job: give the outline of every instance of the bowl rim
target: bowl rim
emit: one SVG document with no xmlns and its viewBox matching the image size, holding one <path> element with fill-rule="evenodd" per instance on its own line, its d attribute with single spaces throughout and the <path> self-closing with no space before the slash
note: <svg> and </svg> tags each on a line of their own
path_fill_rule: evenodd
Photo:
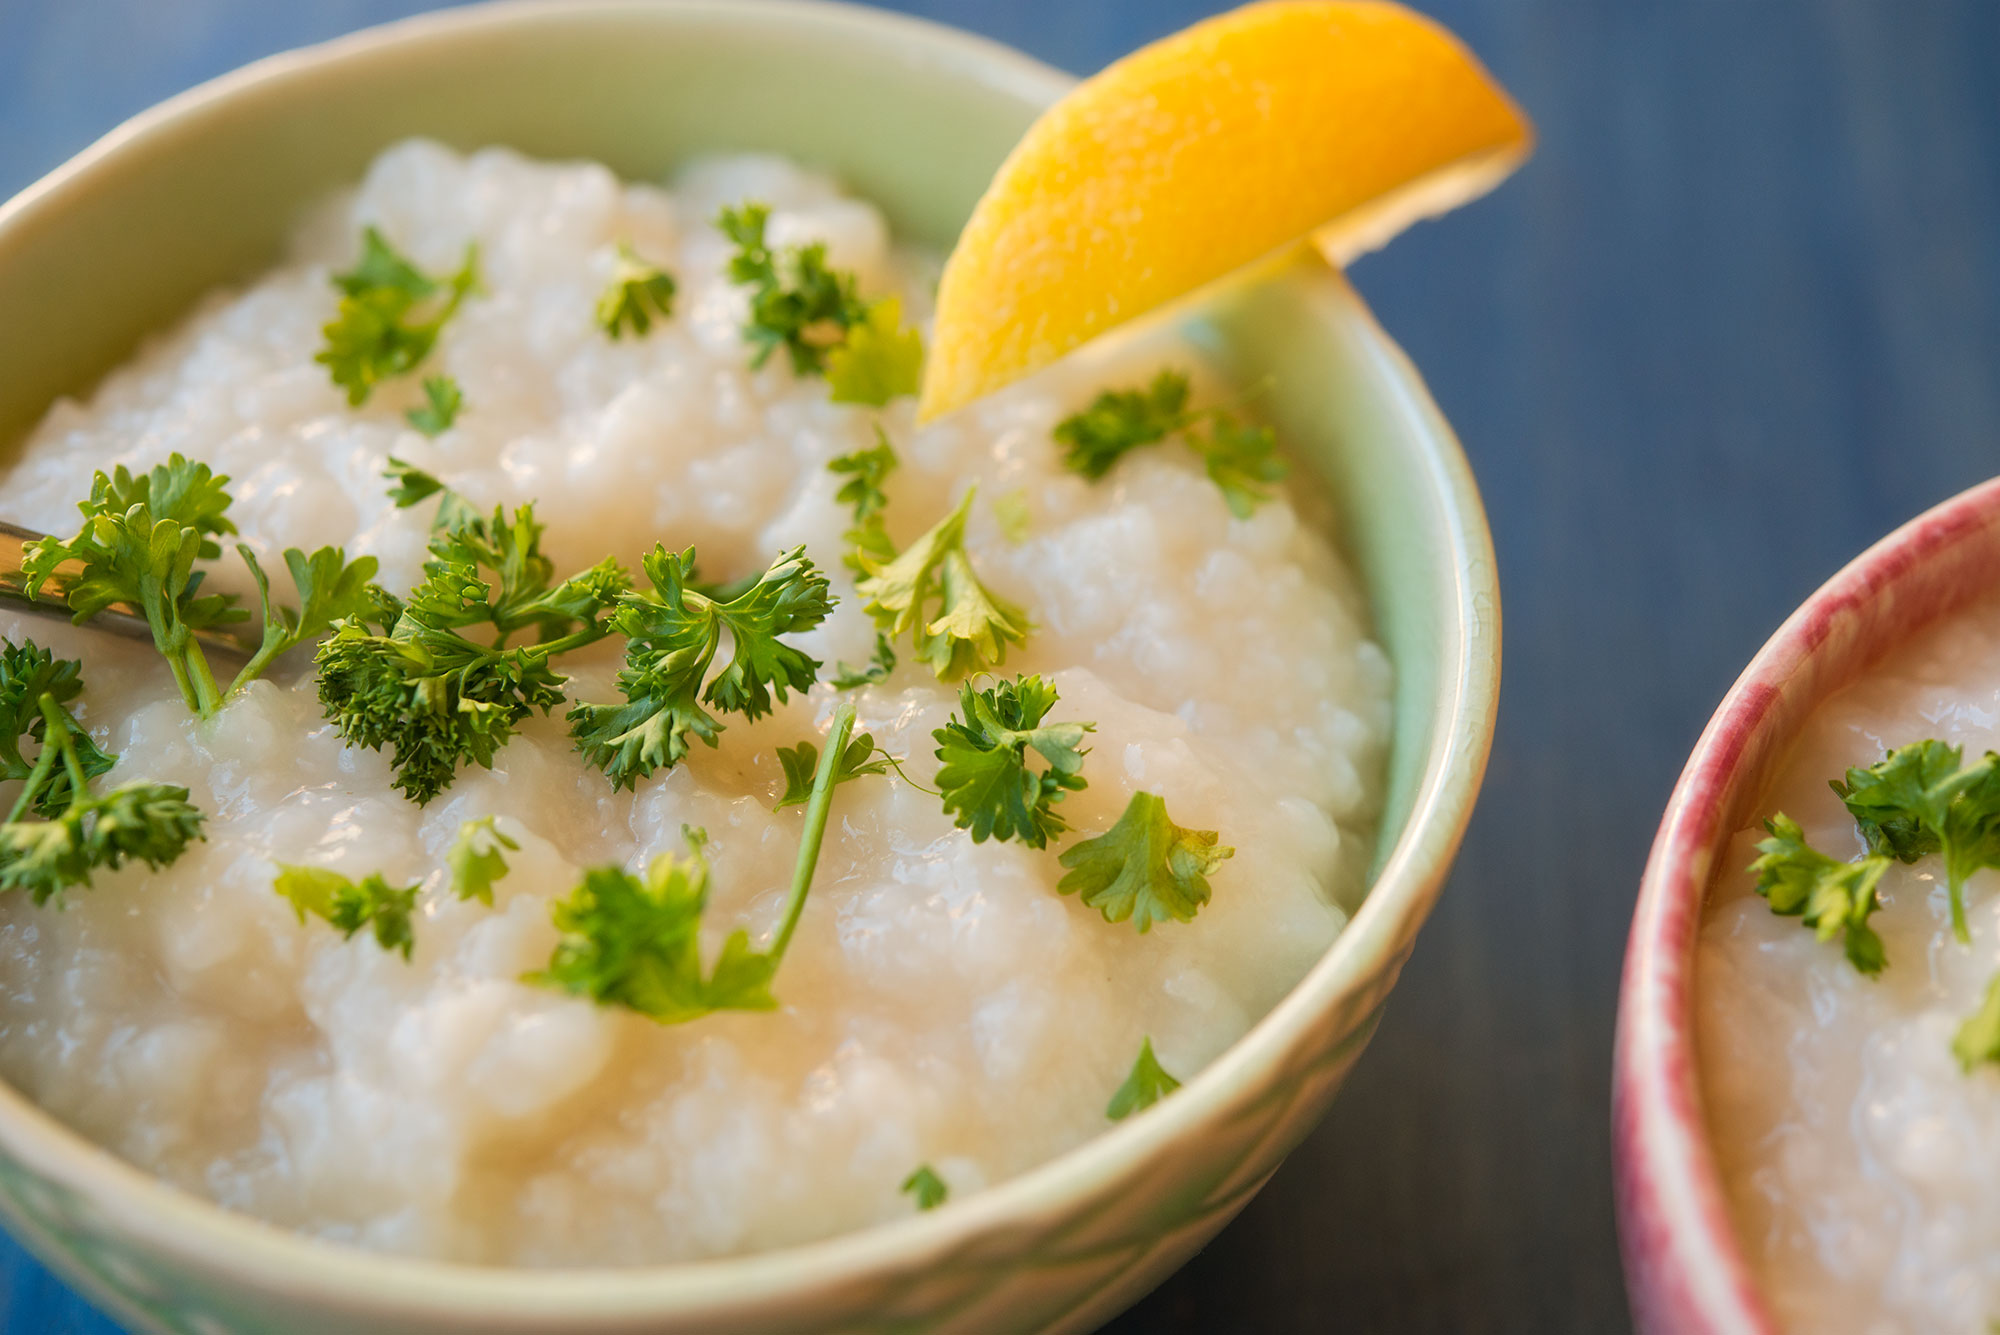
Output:
<svg viewBox="0 0 2000 1335">
<path fill-rule="evenodd" d="M 0 1146 L 91 1201 L 118 1201 L 117 1230 L 155 1253 L 273 1292 L 505 1325 L 561 1315 L 599 1318 L 696 1316 L 734 1306 L 747 1291 L 772 1299 L 950 1255 L 1067 1208 L 1133 1175 L 1201 1127 L 1225 1116 L 1256 1075 L 1282 1067 L 1317 1019 L 1368 985 L 1380 958 L 1402 948 L 1428 913 L 1467 824 L 1486 767 L 1497 714 L 1501 640 L 1500 593 L 1489 525 L 1464 450 L 1407 358 L 1343 281 L 1341 299 L 1360 332 L 1369 372 L 1425 448 L 1427 490 L 1449 542 L 1445 631 L 1431 704 L 1435 728 L 1397 845 L 1381 861 L 1365 899 L 1335 941 L 1285 997 L 1168 1101 L 1098 1133 L 1069 1151 L 943 1209 L 767 1252 L 646 1266 L 560 1269 L 487 1266 L 386 1254 L 317 1239 L 229 1209 L 175 1187 L 88 1140 L 0 1080 Z M 737 16 L 752 8 L 774 20 L 871 35 L 959 65 L 971 77 L 1046 104 L 1073 85 L 1075 78 L 997 41 L 932 21 L 836 0 L 491 0 L 405 18 L 257 60 L 138 113 L 0 206 L 0 231 L 61 206 L 71 192 L 93 189 L 96 175 L 223 106 L 272 83 L 446 35 L 594 15 L 670 10 Z"/>
<path fill-rule="evenodd" d="M 1978 596 L 1978 589 L 1945 587 L 1956 577 L 1946 566 L 1978 544 L 1993 545 L 2000 525 L 2000 477 L 1958 493 L 1896 528 L 1834 574 L 1782 623 L 1737 679 L 1704 729 L 1669 799 L 1640 883 L 1621 980 L 1612 1092 L 1613 1164 L 1620 1246 L 1638 1330 L 1772 1335 L 1778 1328 L 1735 1231 L 1707 1123 L 1693 1015 L 1699 931 L 1716 861 L 1737 827 L 1729 818 L 1747 774 L 1781 754 L 1807 715 L 1876 659 L 1889 633 L 1926 625 Z"/>
</svg>

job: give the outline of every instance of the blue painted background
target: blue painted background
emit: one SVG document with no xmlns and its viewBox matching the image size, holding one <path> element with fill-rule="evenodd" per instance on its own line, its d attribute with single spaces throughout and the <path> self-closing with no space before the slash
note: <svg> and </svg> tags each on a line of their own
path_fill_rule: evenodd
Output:
<svg viewBox="0 0 2000 1335">
<path fill-rule="evenodd" d="M 1472 455 L 1494 522 L 1506 602 L 1507 660 L 1500 734 L 1487 788 L 1458 869 L 1375 1041 L 1327 1122 L 1218 1242 L 1112 1329 L 1118 1332 L 1607 1332 L 1626 1327 L 1609 1200 L 1607 1075 L 1623 934 L 1652 828 L 1688 748 L 1730 680 L 1789 609 L 1849 556 L 1917 511 L 2000 468 L 2000 5 L 1768 0 L 1752 5 L 1632 0 L 1420 0 L 1467 38 L 1529 109 L 1543 134 L 1538 157 L 1499 194 L 1359 263 L 1353 277 L 1418 363 Z M 0 0 L 0 196 L 13 192 L 133 111 L 251 58 L 428 7 L 419 0 Z M 990 34 L 1079 73 L 1224 5 L 1190 0 L 910 0 L 892 5 Z M 0 1314 L 8 1331 L 112 1333 L 114 1328 L 0 1241 Z"/>
</svg>

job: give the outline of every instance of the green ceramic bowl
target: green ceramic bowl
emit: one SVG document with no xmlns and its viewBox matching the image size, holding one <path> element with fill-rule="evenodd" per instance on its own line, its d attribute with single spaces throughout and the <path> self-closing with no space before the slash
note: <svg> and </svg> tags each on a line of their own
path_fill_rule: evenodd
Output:
<svg viewBox="0 0 2000 1335">
<path fill-rule="evenodd" d="M 11 1089 L 0 1087 L 0 1213 L 24 1244 L 118 1317 L 140 1330 L 188 1332 L 822 1332 L 1086 1330 L 1123 1308 L 1188 1257 L 1240 1209 L 1323 1113 L 1371 1033 L 1456 850 L 1482 775 L 1494 721 L 1500 646 L 1499 606 L 1489 535 L 1466 460 L 1416 374 L 1338 274 L 1305 257 L 1205 306 L 1198 331 L 1232 372 L 1272 384 L 1261 402 L 1298 460 L 1324 477 L 1396 672 L 1395 731 L 1374 881 L 1347 930 L 1283 1003 L 1173 1098 L 1038 1169 L 932 1213 L 788 1251 L 692 1264 L 607 1271 L 494 1270 L 384 1257 L 298 1237 L 170 1188 L 67 1130 Z M 13 443 L 58 394 L 80 391 L 213 285 L 247 277 L 274 260 L 301 205 L 352 179 L 390 141 L 421 133 L 466 149 L 499 142 L 538 156 L 597 158 L 628 177 L 656 178 L 697 150 L 776 149 L 834 169 L 908 237 L 945 249 L 1008 148 L 1069 78 L 1009 50 L 947 29 L 859 8 L 747 0 L 582 1 L 485 6 L 417 19 L 260 63 L 179 97 L 127 124 L 0 210 L 0 439 Z"/>
</svg>

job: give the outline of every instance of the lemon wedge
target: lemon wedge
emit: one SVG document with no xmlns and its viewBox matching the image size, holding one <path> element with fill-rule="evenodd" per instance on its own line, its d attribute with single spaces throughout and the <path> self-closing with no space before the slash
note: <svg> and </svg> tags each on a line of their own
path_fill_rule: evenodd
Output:
<svg viewBox="0 0 2000 1335">
<path fill-rule="evenodd" d="M 1310 237 L 1336 265 L 1382 244 L 1406 226 L 1486 193 L 1525 159 L 1532 147 L 1533 129 L 1518 107 L 1449 31 L 1399 5 L 1368 0 L 1263 0 L 1206 21 L 1129 55 L 1079 85 L 1040 116 L 1008 157 L 974 211 L 943 271 L 918 412 L 927 421 L 1043 366 L 1108 330 Z"/>
</svg>

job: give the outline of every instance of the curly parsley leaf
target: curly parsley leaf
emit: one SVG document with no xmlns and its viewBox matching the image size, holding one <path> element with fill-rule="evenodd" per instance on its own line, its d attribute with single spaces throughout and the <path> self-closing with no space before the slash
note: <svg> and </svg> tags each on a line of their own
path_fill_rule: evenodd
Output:
<svg viewBox="0 0 2000 1335">
<path fill-rule="evenodd" d="M 980 580 L 964 547 L 964 530 L 975 492 L 969 488 L 957 508 L 893 559 L 881 559 L 864 550 L 856 553 L 865 576 L 856 587 L 880 630 L 893 637 L 909 633 L 916 657 L 930 666 L 938 679 L 952 681 L 1002 665 L 1007 643 L 1023 644 L 1032 626 L 1024 610 L 989 590 Z"/>
<path fill-rule="evenodd" d="M 1060 421 L 1052 432 L 1055 440 L 1064 447 L 1064 466 L 1094 481 L 1103 478 L 1128 452 L 1178 436 L 1201 457 L 1207 474 L 1220 490 L 1232 514 L 1243 520 L 1272 495 L 1270 488 L 1288 475 L 1288 465 L 1276 452 L 1275 434 L 1267 427 L 1246 425 L 1224 409 L 1189 410 L 1189 380 L 1184 373 L 1164 367 L 1144 389 L 1104 390 L 1084 410 Z"/>
<path fill-rule="evenodd" d="M 1113 1096 L 1106 1108 L 1106 1115 L 1109 1120 L 1120 1121 L 1134 1113 L 1149 1108 L 1179 1088 L 1182 1084 L 1160 1065 L 1152 1049 L 1149 1036 L 1142 1040 L 1142 1047 L 1126 1079 Z"/>
<path fill-rule="evenodd" d="M 1953 931 L 1961 942 L 1970 941 L 1963 903 L 1963 885 L 1974 871 L 2000 863 L 2000 755 L 1991 752 L 1969 764 L 1962 763 L 1962 749 L 1934 740 L 1926 740 L 1889 752 L 1881 762 L 1866 768 L 1850 768 L 1844 779 L 1832 783 L 1873 852 L 1911 863 L 1933 851 L 1942 854 L 1946 866 Z"/>
<path fill-rule="evenodd" d="M 280 863 L 273 889 L 291 903 L 302 925 L 310 915 L 323 919 L 349 939 L 367 928 L 383 951 L 399 951 L 405 960 L 410 959 L 414 944 L 413 915 L 419 886 L 394 887 L 377 871 L 358 882 L 332 869 Z"/>
<path fill-rule="evenodd" d="M 860 669 L 852 669 L 844 662 L 835 663 L 835 674 L 831 679 L 831 684 L 837 691 L 846 691 L 885 681 L 894 671 L 897 661 L 893 645 L 887 636 L 878 632 L 870 662 Z"/>
<path fill-rule="evenodd" d="M 459 271 L 440 279 L 424 274 L 394 248 L 377 228 L 364 229 L 362 254 L 355 268 L 330 280 L 342 294 L 336 315 L 323 329 L 325 344 L 314 360 L 327 366 L 334 384 L 345 390 L 350 405 L 363 405 L 379 382 L 410 372 L 428 356 L 444 326 L 478 285 L 476 246 L 468 246 Z"/>
<path fill-rule="evenodd" d="M 466 512 L 433 529 L 424 580 L 402 601 L 370 588 L 361 609 L 340 620 L 316 658 L 321 706 L 346 743 L 373 749 L 391 748 L 396 787 L 422 805 L 444 790 L 466 763 L 488 768 L 522 719 L 562 703 L 565 678 L 551 666 L 559 655 L 602 639 L 610 631 L 608 613 L 630 589 L 629 577 L 612 559 L 554 585 L 553 563 L 540 551 L 542 528 L 527 505 L 508 517 L 498 508 L 489 518 Z M 510 648 L 509 639 L 526 631 L 536 636 L 533 643 Z M 475 627 L 484 631 L 479 640 L 462 633 Z"/>
<path fill-rule="evenodd" d="M 0 639 L 0 781 L 28 781 L 36 767 L 23 756 L 23 740 L 43 746 L 48 732 L 43 710 L 53 707 L 61 711 L 85 781 L 99 777 L 113 767 L 116 757 L 103 752 L 80 727 L 66 706 L 81 693 L 80 661 L 55 658 L 51 652 L 27 640 L 19 644 Z M 32 801 L 35 813 L 47 817 L 60 816 L 77 793 L 66 768 L 52 770 Z"/>
<path fill-rule="evenodd" d="M 705 706 L 756 720 L 794 690 L 804 693 L 816 680 L 820 662 L 778 638 L 816 628 L 833 609 L 827 581 L 797 547 L 781 555 L 750 588 L 728 602 L 718 602 L 694 589 L 695 550 L 674 554 L 659 546 L 643 562 L 654 596 L 626 593 L 609 619 L 610 627 L 627 638 L 626 660 L 617 680 L 625 699 L 621 704 L 579 703 L 568 712 L 572 736 L 591 764 L 603 768 L 616 787 L 629 787 L 657 770 L 678 764 L 696 738 L 711 745 L 724 725 Z M 732 646 L 722 670 L 708 677 L 726 633 Z"/>
<path fill-rule="evenodd" d="M 1135 792 L 1119 819 L 1106 833 L 1073 845 L 1058 860 L 1068 870 L 1057 885 L 1060 894 L 1078 893 L 1085 905 L 1100 910 L 1107 923 L 1132 919 L 1143 934 L 1154 922 L 1191 921 L 1211 896 L 1208 879 L 1235 850 L 1220 845 L 1217 832 L 1184 828 L 1171 821 L 1162 798 L 1147 792 Z"/>
<path fill-rule="evenodd" d="M 1269 427 L 1245 425 L 1226 413 L 1217 411 L 1208 415 L 1208 431 L 1190 430 L 1185 438 L 1202 457 L 1207 474 L 1220 490 L 1231 513 L 1238 519 L 1248 519 L 1258 505 L 1272 497 L 1271 487 L 1287 478 L 1289 469 L 1284 459 L 1277 455 L 1275 435 Z"/>
<path fill-rule="evenodd" d="M 843 564 L 858 573 L 867 574 L 867 561 L 883 563 L 894 559 L 895 549 L 883 519 L 888 499 L 882 485 L 900 462 L 885 432 L 877 425 L 876 446 L 837 457 L 828 464 L 829 471 L 848 478 L 836 492 L 836 500 L 851 507 L 854 523 L 843 536 L 849 550 L 842 556 Z"/>
<path fill-rule="evenodd" d="M 827 353 L 826 374 L 832 402 L 883 406 L 895 397 L 916 395 L 920 387 L 924 350 L 921 334 L 914 328 L 902 328 L 900 301 L 891 295 L 868 304 L 864 318 L 848 329 L 845 339 Z"/>
<path fill-rule="evenodd" d="M 722 209 L 715 225 L 737 248 L 727 267 L 732 282 L 752 288 L 749 319 L 741 332 L 754 349 L 751 366 L 760 368 L 778 347 L 786 348 L 793 371 L 798 375 L 825 374 L 828 353 L 845 341 L 849 330 L 867 320 L 868 309 L 856 293 L 854 275 L 828 267 L 823 242 L 772 251 L 765 238 L 769 208 L 753 203 Z"/>
<path fill-rule="evenodd" d="M 410 425 L 428 438 L 436 438 L 451 428 L 464 405 L 462 389 L 454 378 L 442 375 L 428 377 L 421 383 L 426 402 L 405 414 Z"/>
<path fill-rule="evenodd" d="M 1019 839 L 1033 848 L 1045 848 L 1049 837 L 1069 828 L 1053 807 L 1069 793 L 1088 786 L 1079 771 L 1087 751 L 1080 745 L 1094 723 L 1047 723 L 1045 718 L 1059 697 L 1053 685 L 1032 674 L 976 691 L 969 682 L 960 688 L 960 713 L 933 733 L 941 766 L 935 777 L 945 811 L 959 828 L 969 830 L 974 841 Z M 1046 765 L 1038 769 L 1029 764 L 1029 752 L 1037 753 Z"/>
<path fill-rule="evenodd" d="M 1855 862 L 1841 862 L 1811 847 L 1798 824 L 1779 812 L 1764 824 L 1770 836 L 1756 845 L 1760 855 L 1747 869 L 1758 878 L 1756 892 L 1768 899 L 1773 914 L 1799 917 L 1823 942 L 1841 934 L 1846 957 L 1859 972 L 1872 977 L 1880 973 L 1886 962 L 1883 943 L 1868 921 L 1879 905 L 1877 888 L 1892 859 L 1879 853 Z"/>
<path fill-rule="evenodd" d="M 910 1174 L 899 1187 L 900 1193 L 912 1196 L 919 1212 L 929 1211 L 945 1203 L 949 1194 L 948 1186 L 929 1164 L 923 1164 Z"/>
<path fill-rule="evenodd" d="M 509 868 L 504 851 L 518 851 L 520 844 L 497 827 L 497 816 L 490 815 L 463 823 L 447 854 L 446 864 L 454 894 L 461 900 L 475 899 L 489 907 L 494 903 L 492 884 L 507 875 Z"/>
<path fill-rule="evenodd" d="M 644 338 L 649 332 L 654 318 L 664 321 L 671 317 L 676 288 L 675 279 L 667 272 L 639 255 L 629 242 L 619 241 L 618 258 L 610 284 L 599 299 L 595 312 L 597 324 L 615 341 L 629 330 L 636 338 Z"/>
<path fill-rule="evenodd" d="M 1101 391 L 1087 408 L 1059 422 L 1053 431 L 1054 439 L 1064 447 L 1064 466 L 1094 481 L 1103 478 L 1128 451 L 1159 442 L 1183 428 L 1188 422 L 1189 381 L 1185 373 L 1163 367 L 1145 389 Z"/>
</svg>

